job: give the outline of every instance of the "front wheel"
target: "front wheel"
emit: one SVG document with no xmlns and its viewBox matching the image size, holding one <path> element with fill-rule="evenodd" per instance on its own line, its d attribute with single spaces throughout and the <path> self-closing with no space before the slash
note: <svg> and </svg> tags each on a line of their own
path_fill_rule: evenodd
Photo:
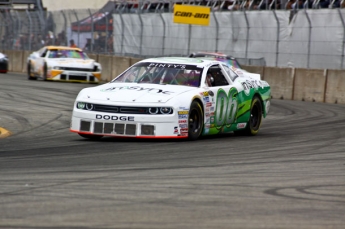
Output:
<svg viewBox="0 0 345 229">
<path fill-rule="evenodd" d="M 262 119 L 262 112 L 263 114 L 262 104 L 261 100 L 256 96 L 252 100 L 250 112 L 250 117 L 249 121 L 248 121 L 245 129 L 243 130 L 235 131 L 235 134 L 240 135 L 244 135 L 253 136 L 257 134 L 261 125 Z"/>
<path fill-rule="evenodd" d="M 104 135 L 99 135 L 85 134 L 81 134 L 79 133 L 80 136 L 87 139 L 94 140 L 98 140 L 102 138 L 103 136 Z"/>
<path fill-rule="evenodd" d="M 32 77 L 32 72 L 31 65 L 32 64 L 28 63 L 27 68 L 28 80 L 36 80 L 36 77 Z"/>
<path fill-rule="evenodd" d="M 203 128 L 204 120 L 204 116 L 202 108 L 199 102 L 195 101 L 193 101 L 190 108 L 189 112 L 188 121 L 188 136 L 189 140 L 196 140 L 201 136 Z"/>
<path fill-rule="evenodd" d="M 45 63 L 43 70 L 43 77 L 42 77 L 45 82 L 47 79 L 47 73 L 48 69 L 47 71 L 47 66 Z"/>
</svg>

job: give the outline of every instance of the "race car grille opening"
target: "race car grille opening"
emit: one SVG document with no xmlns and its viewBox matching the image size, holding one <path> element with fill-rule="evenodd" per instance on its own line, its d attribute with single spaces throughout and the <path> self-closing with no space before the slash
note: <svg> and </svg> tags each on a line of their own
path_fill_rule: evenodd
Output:
<svg viewBox="0 0 345 229">
<path fill-rule="evenodd" d="M 91 122 L 85 121 L 81 121 L 80 126 L 80 131 L 82 131 L 89 132 L 90 130 Z"/>
<path fill-rule="evenodd" d="M 141 135 L 154 135 L 154 126 L 152 125 L 141 125 Z"/>
<path fill-rule="evenodd" d="M 126 126 L 126 130 L 125 134 L 128 135 L 135 135 L 136 131 L 136 125 L 134 124 L 127 124 Z"/>
<path fill-rule="evenodd" d="M 87 80 L 87 76 L 73 75 L 69 75 L 69 80 L 79 80 L 86 81 Z"/>
<path fill-rule="evenodd" d="M 87 110 L 92 111 L 112 113 L 116 113 L 133 114 L 155 115 L 160 115 L 164 114 L 165 115 L 169 114 L 173 114 L 173 109 L 171 108 L 166 109 L 165 107 L 134 107 L 114 106 L 108 105 L 94 104 L 90 104 L 93 108 Z"/>
<path fill-rule="evenodd" d="M 86 72 L 92 72 L 95 70 L 93 69 L 81 68 L 67 67 L 60 67 L 61 70 L 73 71 Z"/>
<path fill-rule="evenodd" d="M 111 123 L 95 122 L 93 132 L 99 134 L 105 134 L 124 135 L 128 135 L 135 136 L 136 134 L 136 125 L 134 124 L 115 123 Z M 88 130 L 82 130 L 83 127 L 87 128 L 86 123 L 85 121 L 81 121 L 81 126 L 80 131 L 90 131 Z M 89 121 L 88 124 L 90 125 Z"/>
<path fill-rule="evenodd" d="M 103 133 L 103 123 L 97 122 L 95 122 L 94 125 L 94 133 Z"/>
</svg>

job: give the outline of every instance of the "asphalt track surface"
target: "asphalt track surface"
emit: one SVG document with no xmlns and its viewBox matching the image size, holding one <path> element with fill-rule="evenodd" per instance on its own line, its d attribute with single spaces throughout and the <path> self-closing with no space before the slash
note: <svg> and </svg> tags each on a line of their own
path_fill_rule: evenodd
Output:
<svg viewBox="0 0 345 229">
<path fill-rule="evenodd" d="M 135 140 L 106 138 L 100 141 L 88 141 L 69 131 L 69 125 L 74 99 L 81 88 L 95 85 L 36 81 L 27 81 L 25 74 L 12 74 L 0 74 L 0 126 L 11 132 L 11 136 L 0 139 L 0 228 L 16 229 L 21 228 L 163 228 L 270 228 L 274 229 L 287 228 L 345 228 L 345 106 L 338 104 L 309 103 L 301 101 L 273 100 L 270 115 L 264 121 L 259 134 L 254 137 L 238 137 L 231 134 L 221 136 L 204 138 L 197 141 Z"/>
</svg>

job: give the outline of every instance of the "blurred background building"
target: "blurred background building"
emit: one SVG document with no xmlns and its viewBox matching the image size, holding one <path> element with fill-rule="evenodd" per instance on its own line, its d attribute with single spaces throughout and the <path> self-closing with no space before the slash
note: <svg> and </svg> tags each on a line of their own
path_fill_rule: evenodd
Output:
<svg viewBox="0 0 345 229">
<path fill-rule="evenodd" d="M 58 10 L 77 9 L 86 9 L 84 8 L 97 9 L 101 8 L 109 1 L 107 0 L 42 0 L 43 6 L 49 10 L 50 11 Z"/>
</svg>

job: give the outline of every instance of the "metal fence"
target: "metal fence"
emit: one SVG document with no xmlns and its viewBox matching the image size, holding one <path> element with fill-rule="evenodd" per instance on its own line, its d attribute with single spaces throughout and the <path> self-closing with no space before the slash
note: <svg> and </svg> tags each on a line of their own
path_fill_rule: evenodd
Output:
<svg viewBox="0 0 345 229">
<path fill-rule="evenodd" d="M 6 9 L 0 9 L 0 50 L 36 50 L 47 45 L 70 45 L 70 41 L 73 40 L 77 46 L 83 49 L 87 52 L 102 54 L 115 54 L 126 55 L 126 53 L 115 53 L 113 44 L 117 42 L 114 38 L 114 30 L 112 14 L 159 14 L 169 12 L 173 12 L 173 7 L 177 0 L 161 0 L 143 1 L 139 1 L 110 1 L 107 5 L 100 9 L 92 9 L 52 11 L 41 11 Z M 299 1 L 303 4 L 294 4 L 292 0 L 253 0 L 249 1 L 243 0 L 185 0 L 187 1 L 177 1 L 182 4 L 199 5 L 205 5 L 211 7 L 212 12 L 225 11 L 233 12 L 238 11 L 243 11 L 244 16 L 248 11 L 271 10 L 271 11 L 282 10 L 289 12 L 291 19 L 294 14 L 302 9 L 312 8 L 316 10 L 324 8 L 323 1 L 318 0 L 312 1 L 311 0 Z M 261 62 L 263 55 L 259 56 L 254 53 L 249 53 L 247 48 L 244 54 L 228 53 L 240 59 L 242 63 L 260 65 L 265 64 L 265 57 Z M 326 6 L 330 8 L 342 7 L 344 0 L 333 0 Z M 243 38 L 243 42 L 250 43 L 250 38 Z M 148 56 L 143 54 L 133 54 L 139 57 L 143 57 Z M 220 50 L 200 50 L 203 51 L 222 51 Z M 278 62 L 270 65 L 277 66 Z"/>
</svg>

